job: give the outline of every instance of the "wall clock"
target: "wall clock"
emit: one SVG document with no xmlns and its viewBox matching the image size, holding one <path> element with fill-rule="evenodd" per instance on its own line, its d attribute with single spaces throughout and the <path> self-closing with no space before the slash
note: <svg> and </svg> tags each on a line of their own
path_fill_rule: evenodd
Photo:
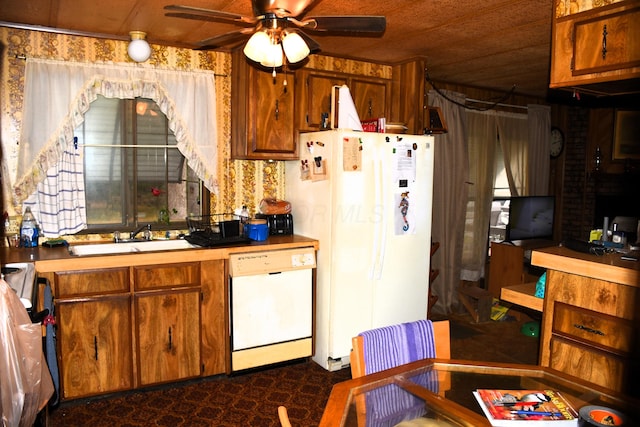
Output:
<svg viewBox="0 0 640 427">
<path fill-rule="evenodd" d="M 564 147 L 564 134 L 560 129 L 556 127 L 551 127 L 550 151 L 550 157 L 554 158 L 558 157 L 561 153 Z"/>
</svg>

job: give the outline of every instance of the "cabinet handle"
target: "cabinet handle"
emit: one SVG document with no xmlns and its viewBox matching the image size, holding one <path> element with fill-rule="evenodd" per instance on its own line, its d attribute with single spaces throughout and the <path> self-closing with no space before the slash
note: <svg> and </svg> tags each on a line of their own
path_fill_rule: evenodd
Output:
<svg viewBox="0 0 640 427">
<path fill-rule="evenodd" d="M 98 347 L 97 336 L 94 336 L 94 355 L 96 362 L 98 359 Z"/>
<path fill-rule="evenodd" d="M 169 343 L 168 344 L 168 349 L 171 350 L 172 348 L 172 332 L 171 327 L 169 327 L 168 332 Z"/>
<path fill-rule="evenodd" d="M 275 103 L 275 120 L 278 120 L 279 116 L 279 100 L 276 100 Z"/>
<path fill-rule="evenodd" d="M 368 107 L 369 117 L 373 117 L 372 101 L 371 97 L 368 102 Z"/>
<path fill-rule="evenodd" d="M 607 49 L 607 37 L 608 33 L 607 31 L 607 27 L 606 23 L 603 27 L 603 31 L 602 36 L 603 34 L 602 43 L 602 56 L 603 60 L 606 59 Z"/>
<path fill-rule="evenodd" d="M 592 334 L 604 336 L 606 334 L 602 332 L 602 331 L 590 328 L 580 324 L 574 324 L 573 326 L 578 329 L 585 331 Z"/>
</svg>

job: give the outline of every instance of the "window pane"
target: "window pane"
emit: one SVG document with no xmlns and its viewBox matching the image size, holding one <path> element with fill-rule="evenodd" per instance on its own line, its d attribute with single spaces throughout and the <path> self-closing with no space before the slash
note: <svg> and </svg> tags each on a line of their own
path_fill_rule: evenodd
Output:
<svg viewBox="0 0 640 427">
<path fill-rule="evenodd" d="M 496 148 L 495 159 L 495 168 L 494 197 L 510 197 L 510 191 L 504 162 L 504 158 L 502 148 L 500 144 L 497 144 Z"/>
<path fill-rule="evenodd" d="M 85 175 L 85 190 L 87 205 L 87 220 L 89 224 L 123 224 L 122 208 L 126 194 L 123 190 L 122 162 L 119 149 L 111 148 L 100 148 L 86 147 L 85 152 L 85 170 L 95 164 L 95 169 Z"/>
<path fill-rule="evenodd" d="M 85 121 L 76 131 L 79 143 L 85 145 L 85 180 L 89 229 L 113 229 L 118 226 L 130 228 L 147 223 L 166 225 L 167 216 L 173 222 L 183 223 L 188 213 L 201 214 L 201 182 L 187 165 L 186 161 L 178 149 L 176 138 L 168 128 L 168 121 L 153 100 L 138 99 L 132 100 L 109 99 L 99 96 L 85 116 Z"/>
<path fill-rule="evenodd" d="M 123 176 L 124 164 L 120 149 L 107 146 L 121 144 L 123 132 L 123 110 L 119 100 L 99 97 L 91 106 L 85 117 L 81 132 L 76 132 L 81 144 L 90 145 L 84 150 L 86 203 L 87 209 L 87 220 L 89 224 L 111 224 L 118 225 L 123 224 L 122 208 L 124 200 L 123 185 Z"/>
</svg>

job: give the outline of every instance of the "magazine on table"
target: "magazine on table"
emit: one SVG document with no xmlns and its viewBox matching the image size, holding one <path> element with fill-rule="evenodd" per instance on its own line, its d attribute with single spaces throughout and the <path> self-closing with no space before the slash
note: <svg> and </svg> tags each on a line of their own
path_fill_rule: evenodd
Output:
<svg viewBox="0 0 640 427">
<path fill-rule="evenodd" d="M 486 416 L 494 427 L 508 427 L 529 424 L 539 426 L 578 426 L 578 411 L 556 390 L 510 390 L 488 389 L 478 389 L 473 393 Z"/>
</svg>

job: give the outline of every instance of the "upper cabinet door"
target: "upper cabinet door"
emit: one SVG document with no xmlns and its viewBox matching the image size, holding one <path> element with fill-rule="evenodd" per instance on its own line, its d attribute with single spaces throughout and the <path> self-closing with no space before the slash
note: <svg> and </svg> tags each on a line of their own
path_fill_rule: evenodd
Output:
<svg viewBox="0 0 640 427">
<path fill-rule="evenodd" d="M 262 160 L 290 160 L 298 158 L 298 147 L 295 139 L 294 124 L 294 109 L 295 81 L 294 74 L 278 72 L 274 79 L 271 73 L 260 70 L 248 64 L 242 52 L 238 51 L 233 54 L 232 115 L 232 136 L 231 155 L 232 159 Z"/>
<path fill-rule="evenodd" d="M 570 90 L 578 89 L 585 93 L 600 95 L 619 95 L 638 92 L 637 82 L 640 77 L 640 9 L 636 0 L 619 2 L 564 16 L 554 18 L 552 36 L 552 52 L 550 78 L 550 88 L 566 88 Z"/>
<path fill-rule="evenodd" d="M 298 96 L 298 128 L 302 131 L 317 131 L 321 129 L 323 114 L 327 114 L 329 119 L 331 110 L 331 91 L 333 86 L 341 86 L 347 84 L 347 77 L 329 73 L 323 73 L 311 70 L 301 70 L 297 79 L 298 85 L 296 92 Z"/>
<path fill-rule="evenodd" d="M 575 34 L 574 75 L 578 75 L 596 72 L 601 72 L 640 66 L 640 8 L 618 13 L 576 23 L 575 28 Z"/>
<path fill-rule="evenodd" d="M 389 117 L 389 110 L 387 107 L 387 99 L 391 97 L 389 96 L 390 88 L 390 82 L 383 80 L 379 80 L 360 78 L 352 78 L 350 82 L 350 90 L 359 116 L 361 120 L 376 118 Z"/>
</svg>

